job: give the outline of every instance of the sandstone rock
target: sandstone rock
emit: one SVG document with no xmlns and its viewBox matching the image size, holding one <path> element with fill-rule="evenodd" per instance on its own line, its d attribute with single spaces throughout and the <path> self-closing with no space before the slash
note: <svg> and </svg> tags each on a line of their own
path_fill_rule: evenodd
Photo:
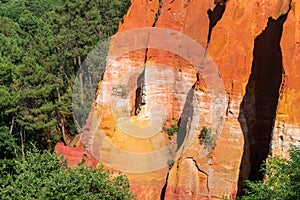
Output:
<svg viewBox="0 0 300 200">
<path fill-rule="evenodd" d="M 257 168 L 268 155 L 277 155 L 286 157 L 290 144 L 299 144 L 300 134 L 300 110 L 296 103 L 300 101 L 299 65 L 300 17 L 300 3 L 295 0 L 259 0 L 197 1 L 185 0 L 181 1 L 173 0 L 134 0 L 124 19 L 124 23 L 119 25 L 119 33 L 112 38 L 105 75 L 100 87 L 95 106 L 88 121 L 89 131 L 85 131 L 82 136 L 82 142 L 90 153 L 100 162 L 114 170 L 121 170 L 128 175 L 133 192 L 141 199 L 219 199 L 223 196 L 233 198 L 240 192 L 245 179 L 258 179 L 262 177 Z M 180 119 L 177 133 L 169 139 L 164 127 L 163 120 Z M 198 137 L 204 125 L 211 128 L 215 140 L 210 140 L 210 144 L 201 144 Z"/>
<path fill-rule="evenodd" d="M 56 152 L 62 155 L 64 155 L 64 160 L 65 158 L 69 166 L 78 166 L 78 163 L 81 163 L 89 167 L 96 167 L 99 162 L 95 159 L 93 155 L 90 154 L 87 150 L 82 147 L 73 147 L 65 146 L 62 142 L 58 142 L 55 148 L 55 150 Z"/>
</svg>

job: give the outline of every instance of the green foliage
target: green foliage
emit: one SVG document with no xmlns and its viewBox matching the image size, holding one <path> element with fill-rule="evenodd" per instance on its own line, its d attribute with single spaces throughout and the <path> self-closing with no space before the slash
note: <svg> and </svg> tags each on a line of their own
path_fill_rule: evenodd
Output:
<svg viewBox="0 0 300 200">
<path fill-rule="evenodd" d="M 116 32 L 118 25 L 130 4 L 130 0 L 75 0 L 1 0 L 0 5 L 0 140 L 0 199 L 130 199 L 127 180 L 122 176 L 113 177 L 110 173 L 105 172 L 101 169 L 97 170 L 87 169 L 83 167 L 77 169 L 69 168 L 60 162 L 60 158 L 54 157 L 48 152 L 42 153 L 28 151 L 34 143 L 38 149 L 52 149 L 59 140 L 69 145 L 71 137 L 76 134 L 72 110 L 72 91 L 76 74 L 89 52 L 94 49 L 97 44 L 106 42 L 109 37 Z M 81 121 L 81 129 L 84 124 L 95 94 L 90 83 L 97 84 L 100 79 L 89 76 L 99 71 L 93 71 L 89 69 L 85 72 L 80 72 L 84 77 L 84 85 L 88 85 L 83 91 L 85 96 L 87 88 L 91 91 L 87 96 L 89 101 L 79 102 L 76 106 L 86 112 Z M 87 63 L 93 62 L 93 66 L 105 65 L 105 63 L 94 62 L 95 58 L 100 53 L 94 52 L 95 56 L 90 58 Z M 100 57 L 106 57 L 105 53 Z"/>
<path fill-rule="evenodd" d="M 102 41 L 89 53 L 77 74 L 77 77 L 74 83 L 72 94 L 72 106 L 74 118 L 76 121 L 77 128 L 82 130 L 85 124 L 89 114 L 92 108 L 91 107 L 96 97 L 96 88 L 98 88 L 98 82 L 102 79 L 105 69 L 106 64 L 106 60 L 109 44 L 109 40 L 105 41 Z M 61 103 L 62 107 L 65 105 Z"/>
<path fill-rule="evenodd" d="M 171 123 L 170 128 L 166 128 L 166 133 L 167 131 L 168 135 L 174 135 L 176 132 L 177 134 L 178 128 L 177 124 L 172 124 Z"/>
<path fill-rule="evenodd" d="M 178 125 L 178 119 L 177 119 L 173 117 L 171 118 L 166 120 L 163 125 L 163 131 L 168 134 L 169 139 L 172 139 L 172 136 L 177 133 L 179 128 Z"/>
<path fill-rule="evenodd" d="M 199 138 L 199 142 L 202 146 L 204 143 L 204 147 L 208 149 L 214 149 L 216 145 L 215 142 L 215 137 L 212 132 L 211 128 L 209 128 L 205 126 L 203 126 L 200 133 L 198 137 Z"/>
<path fill-rule="evenodd" d="M 176 149 L 177 147 L 175 143 L 171 142 L 169 143 L 168 143 L 167 147 L 168 153 L 168 157 L 169 157 L 167 161 L 167 164 L 170 170 L 172 168 L 175 162 L 176 153 Z"/>
<path fill-rule="evenodd" d="M 168 159 L 167 163 L 169 167 L 170 170 L 173 166 L 174 164 L 174 159 Z"/>
<path fill-rule="evenodd" d="M 60 86 L 57 90 L 60 102 L 58 109 L 58 124 L 62 124 L 66 127 L 59 126 L 59 130 L 68 130 L 68 132 L 74 132 L 73 115 L 71 111 L 72 105 L 68 102 L 75 101 L 73 106 L 76 122 L 76 126 L 78 130 L 82 130 L 86 120 L 96 93 L 93 89 L 98 82 L 101 75 L 96 69 L 103 69 L 104 63 L 98 63 L 99 60 L 105 60 L 103 58 L 107 49 L 99 49 L 96 45 L 100 44 L 108 46 L 106 43 L 109 37 L 117 31 L 118 24 L 129 7 L 130 1 L 128 0 L 109 1 L 97 0 L 90 1 L 86 0 L 74 1 L 68 0 L 47 15 L 49 23 L 52 26 L 53 34 L 57 36 L 53 38 L 53 51 L 56 59 L 59 64 L 58 71 Z M 78 75 L 83 78 L 78 82 L 73 82 L 79 69 Z M 89 60 L 84 61 L 90 52 L 98 56 L 96 62 L 93 55 L 89 55 Z M 74 85 L 73 95 L 67 94 L 71 92 Z M 94 74 L 100 74 L 96 77 Z M 76 100 L 80 100 L 78 103 Z"/>
<path fill-rule="evenodd" d="M 282 200 L 291 200 L 300 199 L 300 149 L 299 149 L 294 149 L 290 151 L 290 159 L 284 159 L 276 157 L 270 158 L 267 163 L 263 168 L 266 177 L 264 182 L 260 181 L 253 182 L 251 181 L 247 181 L 248 188 L 246 190 L 246 195 L 241 198 L 247 200 L 271 200 L 275 199 Z"/>
<path fill-rule="evenodd" d="M 114 175 L 108 171 L 103 170 L 103 166 L 98 169 L 88 168 L 84 166 L 77 168 L 67 167 L 66 162 L 61 162 L 62 158 L 47 151 L 41 153 L 34 149 L 35 150 L 27 152 L 25 159 L 21 160 L 18 159 L 14 160 L 13 173 L 7 172 L 7 168 L 3 166 L 0 168 L 1 172 L 0 179 L 0 198 L 3 199 L 85 199 L 126 200 L 133 199 L 133 195 L 130 193 L 128 179 L 122 175 Z"/>
<path fill-rule="evenodd" d="M 52 10 L 57 6 L 61 5 L 63 1 L 59 0 L 5 0 L 0 2 L 0 16 L 3 16 L 11 19 L 16 22 L 18 22 L 18 20 L 21 14 L 25 11 L 29 11 L 38 17 L 41 17 L 43 14 Z"/>
<path fill-rule="evenodd" d="M 96 0 L 91 1 L 85 0 L 72 1 L 50 0 L 9 0 L 0 2 L 0 125 L 1 130 L 10 129 L 4 133 L 9 135 L 5 136 L 3 131 L 1 137 L 6 138 L 13 137 L 14 142 L 23 149 L 30 148 L 30 143 L 35 143 L 39 149 L 51 149 L 59 139 L 68 144 L 76 131 L 73 119 L 72 106 L 72 90 L 77 72 L 87 55 L 97 44 L 106 41 L 117 29 L 118 25 L 130 4 L 129 0 L 108 1 Z M 87 114 L 90 110 L 92 101 L 95 97 L 95 91 L 90 91 L 94 94 L 89 96 L 89 101 L 80 102 L 77 107 L 84 110 L 85 114 L 80 123 L 82 128 L 85 122 Z M 83 74 L 85 83 L 91 80 L 89 74 L 97 72 L 89 70 Z M 94 78 L 91 84 L 97 84 L 99 80 Z M 2 149 L 8 144 L 0 144 Z M 10 155 L 17 155 L 13 151 Z"/>
<path fill-rule="evenodd" d="M 9 132 L 9 128 L 5 126 L 0 126 L 0 158 L 3 159 L 8 159 L 16 157 L 18 147 L 17 145 L 16 138 L 13 137 Z"/>
</svg>

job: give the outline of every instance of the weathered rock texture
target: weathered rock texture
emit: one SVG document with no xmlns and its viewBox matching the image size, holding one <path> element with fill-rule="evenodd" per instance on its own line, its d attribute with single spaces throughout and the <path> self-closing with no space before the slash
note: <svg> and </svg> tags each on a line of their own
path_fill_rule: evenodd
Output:
<svg viewBox="0 0 300 200">
<path fill-rule="evenodd" d="M 108 65 L 99 92 L 94 110 L 90 116 L 89 131 L 82 135 L 82 143 L 101 163 L 117 170 L 123 170 L 130 179 L 132 190 L 141 199 L 219 199 L 223 196 L 234 197 L 240 192 L 245 179 L 261 179 L 262 175 L 258 170 L 261 163 L 270 155 L 277 155 L 285 157 L 291 144 L 296 144 L 300 138 L 300 110 L 297 102 L 300 102 L 300 20 L 300 1 L 278 0 L 214 0 L 203 1 L 197 0 L 134 0 L 119 28 L 119 33 L 139 28 L 150 27 L 172 29 L 190 37 L 204 48 L 202 54 L 198 54 L 204 68 L 207 63 L 215 63 L 223 82 L 226 94 L 226 101 L 219 101 L 218 95 L 212 95 L 210 86 L 201 72 L 197 74 L 197 67 L 182 57 L 163 49 L 143 48 L 124 53 L 113 63 Z M 178 135 L 172 139 L 177 141 L 177 149 L 170 146 L 170 141 L 161 126 L 152 127 L 153 119 L 150 108 L 156 104 L 164 107 L 165 115 L 154 109 L 154 115 L 167 119 L 173 118 L 180 119 Z M 187 145 L 188 136 L 183 134 L 200 133 L 203 126 L 211 126 L 216 136 L 216 147 L 212 149 L 200 143 L 197 136 Z M 224 120 L 224 126 L 210 121 L 211 103 L 219 103 L 220 121 Z M 185 77 L 187 91 L 180 90 L 183 80 L 178 78 L 177 74 Z M 167 163 L 168 159 L 176 159 L 173 166 L 169 171 Z M 113 43 L 110 50 L 111 54 L 120 49 Z M 159 152 L 162 148 L 161 154 L 155 155 L 151 152 Z M 158 38 L 157 43 L 165 43 Z M 227 109 L 222 113 L 223 105 Z M 171 70 L 166 74 L 165 68 Z M 147 85 L 143 89 L 143 82 Z M 125 78 L 126 73 L 131 75 Z M 168 150 L 170 155 L 165 155 Z"/>
<path fill-rule="evenodd" d="M 66 146 L 61 142 L 60 142 L 56 144 L 55 151 L 59 153 L 60 154 L 64 155 L 64 159 L 65 157 L 68 164 L 68 165 L 73 166 L 78 166 L 79 163 L 81 163 L 89 167 L 97 167 L 97 164 L 100 162 L 96 159 L 95 159 L 93 155 L 85 149 L 79 144 L 78 143 L 78 147 L 74 147 Z"/>
</svg>

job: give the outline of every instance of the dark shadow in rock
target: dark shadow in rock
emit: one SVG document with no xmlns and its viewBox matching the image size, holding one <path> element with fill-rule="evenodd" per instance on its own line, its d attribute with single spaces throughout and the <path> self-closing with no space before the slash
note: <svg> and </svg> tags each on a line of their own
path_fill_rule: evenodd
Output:
<svg viewBox="0 0 300 200">
<path fill-rule="evenodd" d="M 137 86 L 135 100 L 134 115 L 138 115 L 140 113 L 141 107 L 142 106 L 146 104 L 143 101 L 143 91 L 144 83 L 145 77 L 144 79 L 145 73 L 145 67 L 143 71 L 140 75 L 137 80 Z"/>
<path fill-rule="evenodd" d="M 209 19 L 209 28 L 208 35 L 207 44 L 209 44 L 213 28 L 215 27 L 218 22 L 219 21 L 221 20 L 226 8 L 226 0 L 219 0 L 214 2 L 215 4 L 215 6 L 212 11 L 210 8 L 207 12 Z"/>
<path fill-rule="evenodd" d="M 169 172 L 166 177 L 166 180 L 161 192 L 160 199 L 160 200 L 164 200 L 165 198 L 166 190 L 168 183 Z"/>
<path fill-rule="evenodd" d="M 178 128 L 177 139 L 177 147 L 176 151 L 181 147 L 184 141 L 187 136 L 187 134 L 190 130 L 190 123 L 192 120 L 194 110 L 193 109 L 194 88 L 195 87 L 192 87 L 189 91 L 187 95 L 185 103 L 178 123 L 179 130 Z"/>
<path fill-rule="evenodd" d="M 282 53 L 280 45 L 283 29 L 283 25 L 287 18 L 288 13 L 281 16 L 276 20 L 269 18 L 266 29 L 258 36 L 256 38 L 254 43 L 253 58 L 251 72 L 246 89 L 246 93 L 240 106 L 239 120 L 244 136 L 244 150 L 242 160 L 240 167 L 238 186 L 238 195 L 242 196 L 245 180 L 262 180 L 264 175 L 260 168 L 269 154 L 269 148 L 276 116 L 276 111 L 280 94 L 280 89 L 284 72 L 282 60 Z"/>
</svg>

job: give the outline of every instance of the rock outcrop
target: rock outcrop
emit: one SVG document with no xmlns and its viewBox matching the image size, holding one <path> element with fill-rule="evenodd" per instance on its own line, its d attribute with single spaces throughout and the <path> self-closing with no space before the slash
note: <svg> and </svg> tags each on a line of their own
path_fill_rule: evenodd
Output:
<svg viewBox="0 0 300 200">
<path fill-rule="evenodd" d="M 56 144 L 55 151 L 60 154 L 63 155 L 66 160 L 68 165 L 73 166 L 78 166 L 79 163 L 81 163 L 86 166 L 91 167 L 97 167 L 97 164 L 100 162 L 96 159 L 95 159 L 93 155 L 89 152 L 82 146 L 79 144 L 78 143 L 78 147 L 74 147 L 66 146 L 61 142 L 60 142 Z"/>
<path fill-rule="evenodd" d="M 99 162 L 112 169 L 124 171 L 129 178 L 132 190 L 141 199 L 219 199 L 223 196 L 233 198 L 241 191 L 245 179 L 257 180 L 262 178 L 258 168 L 269 155 L 287 156 L 291 144 L 298 145 L 300 138 L 300 110 L 296 103 L 300 101 L 300 83 L 298 79 L 300 75 L 300 2 L 296 0 L 242 0 L 211 0 L 207 1 L 185 0 L 133 0 L 132 4 L 119 27 L 118 34 L 112 37 L 109 52 L 106 71 L 99 87 L 98 96 L 87 126 L 89 131 L 84 132 L 81 139 L 86 148 Z"/>
</svg>

